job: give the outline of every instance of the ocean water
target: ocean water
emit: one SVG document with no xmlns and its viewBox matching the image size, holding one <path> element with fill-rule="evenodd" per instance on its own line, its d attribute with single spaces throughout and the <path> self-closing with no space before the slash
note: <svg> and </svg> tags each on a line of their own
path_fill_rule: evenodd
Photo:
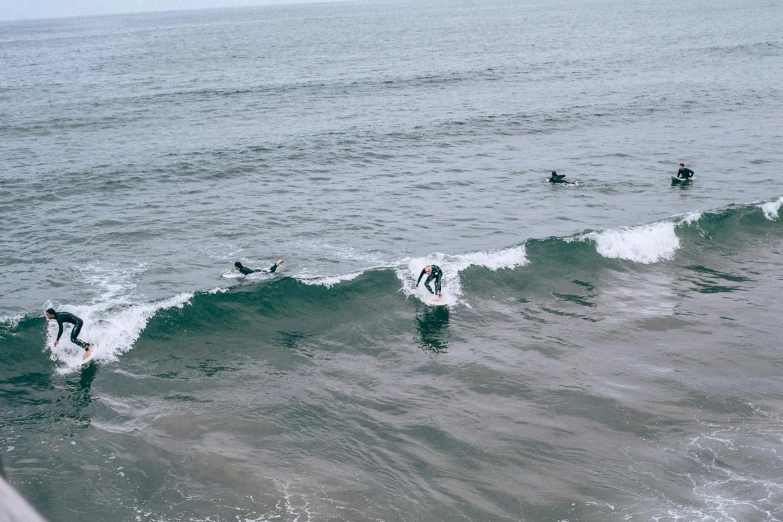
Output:
<svg viewBox="0 0 783 522">
<path fill-rule="evenodd" d="M 0 23 L 0 454 L 11 482 L 51 521 L 780 521 L 783 517 L 783 359 L 781 355 L 783 103 L 781 73 L 783 5 L 777 1 L 456 1 L 334 3 Z M 96 344 L 96 362 L 81 369 L 79 350 L 66 339 L 53 348 L 56 327 L 42 317 L 49 305 L 85 319 L 81 337 Z M 427 262 L 441 266 L 448 307 L 428 307 L 415 279 Z M 276 274 L 234 275 L 233 261 L 264 269 L 279 257 L 287 261 Z M 681 161 L 697 173 L 691 186 L 669 184 Z M 553 186 L 544 181 L 553 169 L 580 185 Z"/>
</svg>

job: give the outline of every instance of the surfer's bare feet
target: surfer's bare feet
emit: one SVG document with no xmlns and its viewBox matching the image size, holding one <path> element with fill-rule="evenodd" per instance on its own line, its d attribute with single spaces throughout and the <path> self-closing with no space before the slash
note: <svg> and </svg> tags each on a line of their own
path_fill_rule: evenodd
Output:
<svg viewBox="0 0 783 522">
<path fill-rule="evenodd" d="M 94 347 L 94 345 L 89 345 L 88 349 L 85 353 L 83 360 L 86 359 L 92 355 Z"/>
<path fill-rule="evenodd" d="M 284 260 L 282 259 L 278 259 L 280 260 L 277 260 L 276 264 L 279 265 L 283 264 L 284 262 Z"/>
</svg>

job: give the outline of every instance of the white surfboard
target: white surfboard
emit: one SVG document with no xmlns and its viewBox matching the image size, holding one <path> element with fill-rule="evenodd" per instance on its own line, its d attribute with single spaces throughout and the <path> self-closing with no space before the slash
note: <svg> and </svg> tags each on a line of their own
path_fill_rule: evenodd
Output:
<svg viewBox="0 0 783 522">
<path fill-rule="evenodd" d="M 444 298 L 440 298 L 429 296 L 431 297 L 426 297 L 422 299 L 424 303 L 433 306 L 448 306 L 449 303 L 444 296 Z"/>
<path fill-rule="evenodd" d="M 92 354 L 86 358 L 82 360 L 80 364 L 83 365 L 84 365 L 88 363 L 94 359 L 96 354 L 95 350 L 94 348 Z"/>
</svg>

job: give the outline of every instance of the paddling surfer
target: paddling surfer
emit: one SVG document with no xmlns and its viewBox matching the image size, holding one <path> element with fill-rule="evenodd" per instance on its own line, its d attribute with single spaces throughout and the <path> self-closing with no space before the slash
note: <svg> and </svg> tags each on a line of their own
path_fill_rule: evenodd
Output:
<svg viewBox="0 0 783 522">
<path fill-rule="evenodd" d="M 265 271 L 262 269 L 253 269 L 243 266 L 241 262 L 237 261 L 234 265 L 234 270 L 238 271 L 244 275 L 248 275 L 252 273 L 261 272 Z M 270 267 L 267 272 L 274 273 L 279 266 L 284 263 L 284 259 L 278 259 L 275 264 Z"/>
<path fill-rule="evenodd" d="M 426 265 L 422 271 L 417 281 L 416 288 L 425 274 L 428 276 L 424 284 L 428 291 L 432 294 L 437 293 L 438 297 L 442 298 L 441 286 L 442 270 L 436 265 Z M 430 287 L 430 283 L 434 278 L 435 291 Z"/>
<path fill-rule="evenodd" d="M 551 176 L 548 181 L 551 183 L 557 183 L 568 184 L 568 182 L 563 179 L 567 176 L 565 175 L 560 175 L 555 172 L 557 171 L 552 171 Z"/>
<path fill-rule="evenodd" d="M 564 179 L 567 175 L 559 175 L 556 171 L 552 171 L 551 176 L 547 181 L 554 184 L 560 184 L 568 186 L 579 186 L 579 181 L 570 182 Z"/>
<path fill-rule="evenodd" d="M 63 333 L 64 323 L 68 323 L 73 324 L 70 335 L 70 341 L 86 351 L 83 359 L 86 359 L 92 355 L 94 345 L 80 340 L 77 338 L 83 325 L 83 320 L 73 314 L 66 312 L 57 312 L 52 308 L 46 309 L 46 316 L 48 320 L 56 319 L 58 326 L 58 333 L 53 346 L 57 346 Z"/>
</svg>

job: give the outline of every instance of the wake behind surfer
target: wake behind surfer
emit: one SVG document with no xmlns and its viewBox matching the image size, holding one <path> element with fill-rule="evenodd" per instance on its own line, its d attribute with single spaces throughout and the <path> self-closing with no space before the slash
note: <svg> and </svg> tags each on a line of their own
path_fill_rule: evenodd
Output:
<svg viewBox="0 0 783 522">
<path fill-rule="evenodd" d="M 244 275 L 247 275 L 258 272 L 264 272 L 264 269 L 253 269 L 243 266 L 241 262 L 237 261 L 234 265 L 234 270 L 240 271 L 239 272 Z M 268 270 L 269 273 L 274 273 L 279 266 L 284 263 L 284 259 L 278 259 Z"/>
<path fill-rule="evenodd" d="M 70 341 L 80 347 L 86 350 L 83 360 L 87 358 L 93 353 L 94 345 L 80 340 L 77 338 L 83 325 L 83 320 L 73 314 L 66 312 L 57 312 L 52 308 L 48 308 L 45 313 L 48 320 L 56 319 L 58 326 L 58 333 L 53 346 L 57 346 L 63 333 L 64 323 L 69 323 L 74 325 L 71 330 Z"/>
<path fill-rule="evenodd" d="M 418 287 L 421 280 L 426 273 L 428 276 L 424 284 L 428 291 L 432 294 L 437 293 L 438 297 L 442 298 L 441 286 L 442 270 L 436 265 L 426 265 L 422 271 L 417 281 L 416 287 Z M 430 287 L 430 283 L 434 278 L 435 291 Z"/>
<path fill-rule="evenodd" d="M 687 180 L 692 178 L 694 176 L 694 172 L 691 170 L 685 167 L 686 166 L 682 163 L 679 164 L 679 169 L 676 177 Z"/>
</svg>

